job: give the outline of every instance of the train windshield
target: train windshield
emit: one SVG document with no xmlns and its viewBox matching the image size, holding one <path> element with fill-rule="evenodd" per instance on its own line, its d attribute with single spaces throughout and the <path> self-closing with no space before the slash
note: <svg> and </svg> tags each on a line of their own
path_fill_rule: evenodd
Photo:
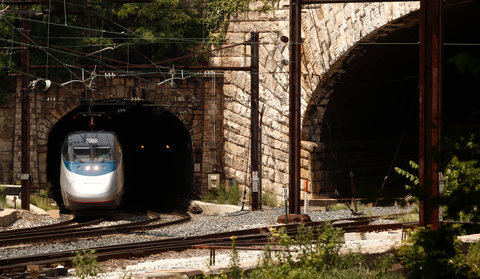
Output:
<svg viewBox="0 0 480 279">
<path fill-rule="evenodd" d="M 95 146 L 93 147 L 94 155 L 94 160 L 92 161 L 108 161 L 112 160 L 112 158 L 109 146 Z"/>
<path fill-rule="evenodd" d="M 74 147 L 73 148 L 73 161 L 89 161 L 90 159 L 90 147 L 88 146 L 76 146 Z"/>
<path fill-rule="evenodd" d="M 100 161 L 100 162 L 117 160 L 121 153 L 121 148 L 114 133 L 108 132 L 76 132 L 68 135 L 62 147 L 62 153 L 65 159 L 69 161 L 77 161 L 81 162 L 92 161 Z"/>
</svg>

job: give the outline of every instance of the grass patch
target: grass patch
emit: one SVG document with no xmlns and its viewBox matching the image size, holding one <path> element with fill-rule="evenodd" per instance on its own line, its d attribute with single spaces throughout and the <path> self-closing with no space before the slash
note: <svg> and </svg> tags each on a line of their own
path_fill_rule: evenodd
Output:
<svg viewBox="0 0 480 279">
<path fill-rule="evenodd" d="M 103 270 L 97 261 L 97 257 L 95 254 L 95 250 L 84 250 L 75 252 L 71 260 L 72 264 L 75 269 L 75 275 L 79 278 L 83 279 L 88 278 L 96 278 Z"/>
<path fill-rule="evenodd" d="M 30 195 L 30 203 L 42 209 L 47 210 L 53 209 L 57 209 L 59 208 L 53 204 L 55 204 L 53 200 L 54 199 L 49 198 L 48 194 L 48 190 L 40 190 L 36 193 L 34 193 Z"/>
<path fill-rule="evenodd" d="M 0 208 L 8 208 L 6 200 L 5 192 L 5 188 L 4 187 L 0 187 Z"/>
<path fill-rule="evenodd" d="M 275 194 L 270 191 L 266 190 L 267 191 L 263 191 L 262 196 L 262 204 L 263 206 L 276 207 L 277 205 L 277 201 L 275 195 Z"/>
<path fill-rule="evenodd" d="M 418 222 L 419 220 L 419 213 L 409 213 L 398 217 L 397 221 L 403 223 L 410 222 Z"/>
<path fill-rule="evenodd" d="M 220 184 L 218 188 L 216 188 L 209 190 L 205 196 L 203 197 L 203 201 L 208 202 L 215 202 L 221 204 L 230 204 L 237 205 L 240 200 L 241 194 L 239 190 L 238 183 L 234 182 L 232 185 L 227 188 L 224 184 Z"/>
</svg>

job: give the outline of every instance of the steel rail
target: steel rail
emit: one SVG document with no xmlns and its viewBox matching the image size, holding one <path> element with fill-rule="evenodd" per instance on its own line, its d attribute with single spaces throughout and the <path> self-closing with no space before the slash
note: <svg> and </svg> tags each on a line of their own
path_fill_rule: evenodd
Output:
<svg viewBox="0 0 480 279">
<path fill-rule="evenodd" d="M 172 221 L 156 223 L 157 224 L 147 225 L 160 221 L 161 217 L 158 215 L 152 219 L 131 223 L 104 227 L 86 228 L 82 227 L 78 228 L 59 228 L 59 230 L 53 230 L 41 231 L 39 234 L 31 231 L 15 235 L 0 236 L 0 247 L 13 244 L 37 242 L 43 242 L 54 239 L 55 240 L 67 239 L 71 240 L 77 238 L 89 236 L 94 236 L 118 233 L 124 233 L 136 231 L 143 231 L 171 225 L 189 221 L 191 216 L 182 215 L 180 219 Z M 90 222 L 86 225 L 93 225 Z M 180 216 L 176 212 L 175 215 Z M 96 219 L 95 223 L 99 223 Z M 83 224 L 79 224 L 80 227 Z"/>
<path fill-rule="evenodd" d="M 73 218 L 69 220 L 53 224 L 51 224 L 43 226 L 38 226 L 26 228 L 17 229 L 0 231 L 0 236 L 5 235 L 12 235 L 27 232 L 34 231 L 36 232 L 49 230 L 53 230 L 56 228 L 66 226 L 75 222 Z"/>
</svg>

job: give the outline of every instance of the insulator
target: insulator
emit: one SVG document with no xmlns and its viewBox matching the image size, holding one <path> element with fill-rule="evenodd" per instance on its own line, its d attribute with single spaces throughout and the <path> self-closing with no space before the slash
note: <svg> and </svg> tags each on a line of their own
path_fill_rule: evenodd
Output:
<svg viewBox="0 0 480 279">
<path fill-rule="evenodd" d="M 114 73 L 110 73 L 112 72 L 108 73 L 106 73 L 108 72 L 104 73 L 104 76 L 107 80 L 108 78 L 112 78 L 116 77 L 116 74 Z"/>
</svg>

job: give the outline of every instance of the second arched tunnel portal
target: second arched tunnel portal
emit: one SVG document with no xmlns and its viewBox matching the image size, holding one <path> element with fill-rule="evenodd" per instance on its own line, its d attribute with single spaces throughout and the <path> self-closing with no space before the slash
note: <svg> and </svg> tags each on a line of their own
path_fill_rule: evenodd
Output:
<svg viewBox="0 0 480 279">
<path fill-rule="evenodd" d="M 319 196 L 342 197 L 351 197 L 354 184 L 357 197 L 376 198 L 402 197 L 406 194 L 404 185 L 408 182 L 394 171 L 394 166 L 416 173 L 409 165 L 410 160 L 418 163 L 418 96 L 419 44 L 418 13 L 413 13 L 386 25 L 367 36 L 355 45 L 336 62 L 313 94 L 305 115 L 304 122 L 303 140 L 316 142 L 320 147 L 314 157 L 313 181 L 315 194 Z M 480 28 L 479 23 L 475 19 L 480 7 L 479 1 L 466 1 L 458 4 L 453 3 L 447 4 L 444 9 L 443 58 L 444 67 L 443 78 L 443 137 L 453 139 L 479 131 L 479 94 L 471 94 L 478 91 L 478 59 L 479 55 L 478 38 L 470 31 Z"/>
<path fill-rule="evenodd" d="M 183 123 L 174 115 L 160 106 L 144 103 L 117 103 L 108 100 L 105 102 L 97 103 L 92 106 L 88 104 L 80 106 L 59 120 L 49 135 L 47 160 L 47 176 L 52 185 L 52 190 L 56 201 L 61 203 L 59 187 L 60 148 L 67 134 L 74 131 L 90 131 L 91 120 L 95 125 L 93 130 L 101 130 L 112 131 L 116 133 L 123 147 L 124 153 L 125 188 L 122 205 L 138 208 L 183 208 L 192 196 L 193 186 L 193 159 L 191 138 Z"/>
<path fill-rule="evenodd" d="M 395 23 L 402 28 L 385 32 L 390 26 L 386 26 L 369 35 L 346 53 L 332 68 L 326 81 L 316 89 L 304 121 L 306 128 L 304 139 L 317 142 L 321 150 L 314 156 L 319 163 L 314 165 L 318 168 L 314 171 L 314 183 L 317 196 L 326 196 L 340 198 L 350 198 L 354 190 L 357 197 L 380 198 L 405 196 L 405 192 L 401 186 L 400 177 L 395 175 L 393 168 L 398 166 L 407 170 L 409 160 L 417 161 L 418 117 L 418 27 L 415 22 L 415 17 L 411 15 Z M 312 126 L 315 118 L 320 125 Z"/>
</svg>

